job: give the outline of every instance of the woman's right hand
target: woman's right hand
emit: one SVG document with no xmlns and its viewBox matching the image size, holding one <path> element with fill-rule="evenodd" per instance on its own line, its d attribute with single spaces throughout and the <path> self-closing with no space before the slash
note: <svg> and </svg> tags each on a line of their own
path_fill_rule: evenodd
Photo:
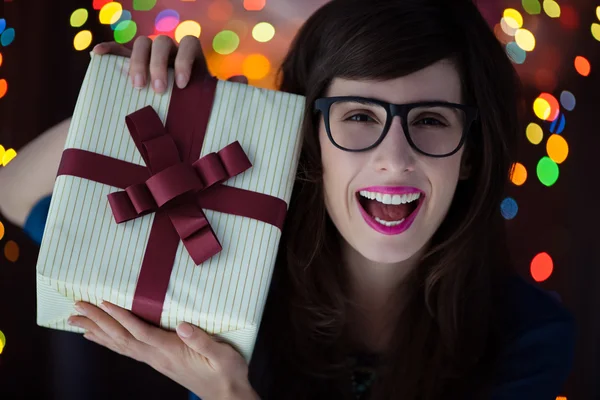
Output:
<svg viewBox="0 0 600 400">
<path fill-rule="evenodd" d="M 192 70 L 192 66 L 199 68 L 205 73 L 209 73 L 206 61 L 197 37 L 189 35 L 182 38 L 178 47 L 169 36 L 160 35 L 153 40 L 145 36 L 138 37 L 135 41 L 132 50 L 115 42 L 104 42 L 95 46 L 93 50 L 96 54 L 113 54 L 131 57 L 129 73 L 133 86 L 137 88 L 143 88 L 150 82 L 155 92 L 160 93 L 166 92 L 167 84 L 168 68 L 174 64 L 175 82 L 179 88 L 183 88 L 188 84 Z M 228 79 L 235 82 L 247 83 L 246 77 L 235 76 Z"/>
</svg>

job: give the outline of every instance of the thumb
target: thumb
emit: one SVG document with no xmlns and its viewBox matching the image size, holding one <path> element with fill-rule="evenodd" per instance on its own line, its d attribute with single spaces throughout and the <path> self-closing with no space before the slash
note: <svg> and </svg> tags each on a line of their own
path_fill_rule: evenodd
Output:
<svg viewBox="0 0 600 400">
<path fill-rule="evenodd" d="M 189 347 L 196 352 L 212 361 L 218 361 L 218 348 L 219 344 L 207 333 L 201 329 L 186 322 L 182 322 L 177 326 L 176 331 L 181 340 Z"/>
<path fill-rule="evenodd" d="M 228 81 L 240 83 L 244 84 L 248 84 L 248 78 L 243 75 L 235 75 L 237 76 L 233 76 L 227 79 Z"/>
</svg>

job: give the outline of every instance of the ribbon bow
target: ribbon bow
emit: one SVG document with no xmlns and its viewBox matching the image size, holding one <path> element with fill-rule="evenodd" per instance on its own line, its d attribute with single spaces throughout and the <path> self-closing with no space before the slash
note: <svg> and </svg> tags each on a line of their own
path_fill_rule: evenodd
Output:
<svg viewBox="0 0 600 400">
<path fill-rule="evenodd" d="M 146 181 L 130 185 L 123 191 L 111 193 L 108 198 L 116 223 L 122 223 L 161 209 L 165 210 L 179 236 L 194 262 L 198 265 L 221 251 L 222 247 L 202 210 L 196 203 L 191 195 L 206 190 L 231 178 L 249 169 L 252 165 L 238 141 L 233 142 L 216 153 L 211 153 L 190 164 L 182 161 L 175 143 L 168 134 L 159 117 L 152 107 L 147 106 L 127 116 L 126 122 L 132 136 L 139 148 L 146 163 L 150 176 Z"/>
</svg>

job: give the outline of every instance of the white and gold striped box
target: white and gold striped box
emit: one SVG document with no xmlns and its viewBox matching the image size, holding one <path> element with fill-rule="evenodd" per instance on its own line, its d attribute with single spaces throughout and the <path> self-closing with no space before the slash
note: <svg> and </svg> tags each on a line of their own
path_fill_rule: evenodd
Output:
<svg viewBox="0 0 600 400">
<path fill-rule="evenodd" d="M 106 195 L 121 189 L 77 177 L 60 175 L 56 181 L 37 266 L 38 325 L 46 327 L 77 332 L 83 331 L 67 324 L 68 317 L 74 314 L 74 302 L 80 300 L 96 304 L 106 300 L 130 310 L 154 213 L 120 224 L 115 223 Z M 195 265 L 180 241 L 159 323 L 166 329 L 174 329 L 179 322 L 187 321 L 233 344 L 249 360 L 251 356 L 265 303 L 281 234 L 279 228 L 253 219 L 204 210 L 207 218 L 222 246 L 222 251 L 199 266 Z M 236 140 L 240 142 L 253 166 L 245 172 L 227 181 L 227 185 L 278 197 L 289 204 L 301 145 L 300 130 L 305 101 L 304 97 L 219 80 L 201 156 L 217 151 Z M 162 95 L 155 94 L 152 89 L 133 89 L 127 74 L 128 59 L 112 55 L 93 55 L 76 106 L 65 148 L 81 149 L 141 165 L 145 165 L 126 127 L 125 116 L 148 105 L 152 106 L 164 124 L 173 87 L 173 71 L 169 70 L 168 91 Z"/>
</svg>

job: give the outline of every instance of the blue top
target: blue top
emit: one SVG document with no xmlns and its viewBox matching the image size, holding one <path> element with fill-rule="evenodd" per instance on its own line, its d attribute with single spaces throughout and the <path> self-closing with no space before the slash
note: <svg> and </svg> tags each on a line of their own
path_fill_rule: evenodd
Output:
<svg viewBox="0 0 600 400">
<path fill-rule="evenodd" d="M 507 280 L 500 306 L 496 311 L 495 326 L 498 334 L 500 350 L 495 370 L 491 400 L 555 400 L 561 391 L 572 366 L 576 330 L 572 315 L 564 308 L 556 294 L 551 294 L 519 277 L 515 276 Z M 41 242 L 50 202 L 50 195 L 39 201 L 32 210 L 26 221 L 24 230 L 37 244 Z M 367 387 L 372 378 L 367 363 L 359 363 L 354 384 L 356 392 L 368 393 Z M 251 365 L 260 365 L 262 361 L 253 359 Z M 190 393 L 190 400 L 200 400 L 197 396 Z M 256 349 L 261 346 L 259 334 Z M 260 350 L 255 353 L 260 359 Z"/>
</svg>

